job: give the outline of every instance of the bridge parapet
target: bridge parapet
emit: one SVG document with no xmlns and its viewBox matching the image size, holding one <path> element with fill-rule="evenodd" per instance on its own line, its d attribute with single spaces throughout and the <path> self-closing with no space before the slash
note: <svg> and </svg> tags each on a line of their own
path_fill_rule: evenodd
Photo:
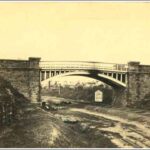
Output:
<svg viewBox="0 0 150 150">
<path fill-rule="evenodd" d="M 40 68 L 44 70 L 44 69 L 46 70 L 50 69 L 48 70 L 101 70 L 118 71 L 127 72 L 128 66 L 129 65 L 123 64 L 108 63 L 98 62 L 86 62 L 68 61 L 44 61 L 40 62 Z"/>
</svg>

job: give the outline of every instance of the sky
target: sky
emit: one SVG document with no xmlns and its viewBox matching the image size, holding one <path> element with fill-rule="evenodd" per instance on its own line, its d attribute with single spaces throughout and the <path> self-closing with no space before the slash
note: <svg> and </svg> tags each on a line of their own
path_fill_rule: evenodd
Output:
<svg viewBox="0 0 150 150">
<path fill-rule="evenodd" d="M 150 64 L 150 3 L 134 2 L 62 2 L 0 2 L 0 59 L 28 59 L 28 57 L 41 57 L 42 61 L 49 60 L 56 60 L 94 61 L 107 62 L 122 63 L 126 63 L 129 61 L 139 61 L 143 64 Z"/>
</svg>

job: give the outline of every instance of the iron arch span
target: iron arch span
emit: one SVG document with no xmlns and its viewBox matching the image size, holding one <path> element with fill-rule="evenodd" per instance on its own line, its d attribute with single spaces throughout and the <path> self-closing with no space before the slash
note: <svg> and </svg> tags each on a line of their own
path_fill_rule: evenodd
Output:
<svg viewBox="0 0 150 150">
<path fill-rule="evenodd" d="M 121 88 L 125 89 L 126 88 L 126 84 L 116 79 L 111 76 L 106 75 L 104 74 L 98 73 L 94 73 L 87 71 L 73 71 L 75 72 L 71 72 L 60 74 L 55 76 L 53 77 L 58 77 L 71 76 L 80 76 L 92 78 L 103 82 L 109 85 L 114 88 L 119 88 L 123 89 Z M 51 78 L 49 78 L 45 80 L 41 81 L 41 86 L 43 87 L 48 86 L 49 81 L 53 78 L 52 76 Z"/>
</svg>

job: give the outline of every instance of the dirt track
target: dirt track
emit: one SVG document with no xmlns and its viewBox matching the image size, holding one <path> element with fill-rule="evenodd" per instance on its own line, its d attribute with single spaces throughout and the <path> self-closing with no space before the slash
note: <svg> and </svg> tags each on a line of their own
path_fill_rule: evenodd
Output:
<svg viewBox="0 0 150 150">
<path fill-rule="evenodd" d="M 47 111 L 34 104 L 30 104 L 27 108 L 22 119 L 17 123 L 9 127 L 5 127 L 4 131 L 1 131 L 0 138 L 0 147 L 26 147 L 24 148 L 30 147 L 34 148 L 35 147 L 41 147 L 45 148 L 50 147 L 76 147 L 74 148 L 83 147 L 143 147 L 150 147 L 150 141 L 149 143 L 150 136 L 149 131 L 149 127 L 139 123 L 111 115 L 89 110 L 86 109 L 85 104 L 69 104 L 61 106 L 57 105 L 54 110 Z"/>
</svg>

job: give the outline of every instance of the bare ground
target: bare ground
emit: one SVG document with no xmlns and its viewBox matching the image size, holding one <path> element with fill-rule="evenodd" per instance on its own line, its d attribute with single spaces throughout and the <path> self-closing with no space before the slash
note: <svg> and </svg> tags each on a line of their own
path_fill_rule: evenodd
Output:
<svg viewBox="0 0 150 150">
<path fill-rule="evenodd" d="M 142 114 L 135 111 L 131 111 L 125 109 L 123 114 L 121 109 L 105 108 L 98 107 L 85 104 L 75 103 L 71 104 L 59 105 L 58 101 L 64 101 L 63 99 L 55 98 L 57 101 L 57 105 L 54 105 L 56 109 L 46 111 L 36 104 L 28 104 L 23 115 L 21 119 L 10 126 L 5 127 L 1 127 L 0 142 L 0 148 L 9 147 L 16 148 L 14 147 L 33 148 L 40 147 L 38 148 L 61 147 L 67 147 L 65 148 L 72 147 L 78 148 L 81 147 L 101 147 L 110 148 L 119 147 L 123 148 L 128 147 L 141 147 L 143 148 L 150 147 L 150 135 L 149 131 L 150 127 L 149 121 L 145 122 L 149 117 L 146 112 Z M 124 115 L 127 113 L 129 115 Z"/>
</svg>

